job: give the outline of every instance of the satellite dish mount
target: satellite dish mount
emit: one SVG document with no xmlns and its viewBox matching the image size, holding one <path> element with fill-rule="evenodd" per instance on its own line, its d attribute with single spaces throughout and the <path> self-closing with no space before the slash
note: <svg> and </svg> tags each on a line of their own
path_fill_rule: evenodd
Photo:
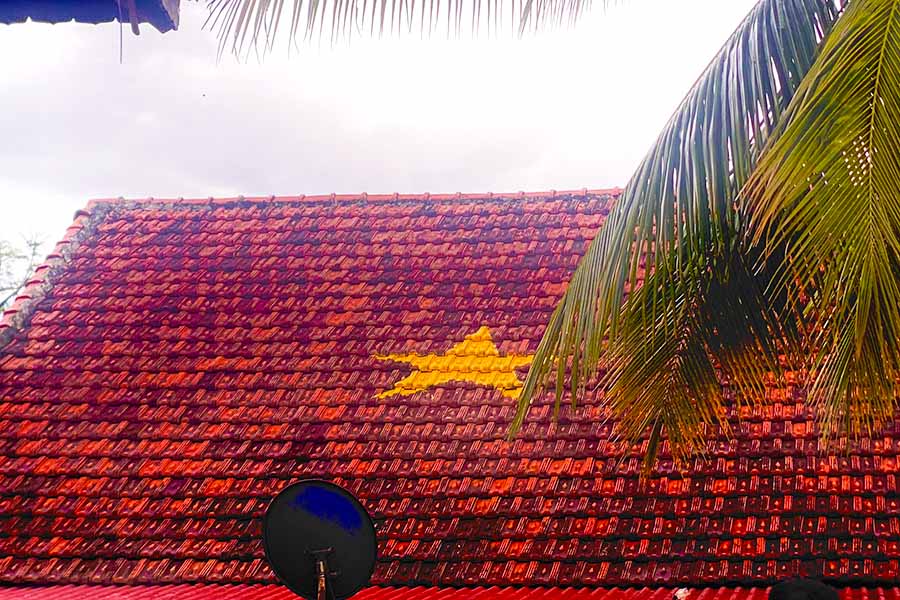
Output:
<svg viewBox="0 0 900 600">
<path fill-rule="evenodd" d="M 322 549 L 308 551 L 315 562 L 316 567 L 317 587 L 317 600 L 327 600 L 327 592 L 330 587 L 328 583 L 330 578 L 337 577 L 340 573 L 337 571 L 331 571 L 328 566 L 327 557 L 333 552 L 333 548 L 326 548 Z"/>
</svg>

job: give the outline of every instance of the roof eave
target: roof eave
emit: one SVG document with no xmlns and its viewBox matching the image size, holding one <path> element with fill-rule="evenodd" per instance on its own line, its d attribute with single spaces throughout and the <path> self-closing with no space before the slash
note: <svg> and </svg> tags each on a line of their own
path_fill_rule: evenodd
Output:
<svg viewBox="0 0 900 600">
<path fill-rule="evenodd" d="M 129 1 L 124 0 L 120 3 L 116 0 L 55 0 L 38 3 L 28 0 L 8 0 L 0 4 L 0 23 L 8 24 L 23 23 L 29 20 L 44 23 L 58 23 L 71 22 L 95 24 L 117 21 L 128 23 L 132 21 L 128 13 Z M 133 0 L 136 11 L 135 23 L 148 23 L 162 33 L 179 28 L 180 0 Z"/>
</svg>

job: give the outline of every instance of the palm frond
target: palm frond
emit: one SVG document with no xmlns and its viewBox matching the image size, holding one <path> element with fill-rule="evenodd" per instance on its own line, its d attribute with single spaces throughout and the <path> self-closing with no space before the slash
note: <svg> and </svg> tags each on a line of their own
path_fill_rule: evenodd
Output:
<svg viewBox="0 0 900 600">
<path fill-rule="evenodd" d="M 770 142 L 746 191 L 754 241 L 766 247 L 785 249 L 784 267 L 772 288 L 789 296 L 795 315 L 811 314 L 814 320 L 810 399 L 819 410 L 823 434 L 870 432 L 895 413 L 896 382 L 900 372 L 900 0 L 854 0 L 841 18 L 788 109 L 786 119 Z"/>
<path fill-rule="evenodd" d="M 599 382 L 606 388 L 603 400 L 606 415 L 615 421 L 614 440 L 628 444 L 640 442 L 649 431 L 644 459 L 645 472 L 651 467 L 661 446 L 662 434 L 667 432 L 669 452 L 677 464 L 685 464 L 691 456 L 704 453 L 710 425 L 729 432 L 729 417 L 738 413 L 743 402 L 764 397 L 766 381 L 777 368 L 778 344 L 782 332 L 757 274 L 750 270 L 755 261 L 745 259 L 743 252 L 733 252 L 728 259 L 686 268 L 676 273 L 668 271 L 675 261 L 658 261 L 659 267 L 626 300 L 619 315 L 620 323 L 619 334 L 609 340 L 603 356 L 604 373 Z M 726 378 L 736 396 L 727 399 L 721 387 Z"/>
<path fill-rule="evenodd" d="M 290 18 L 288 39 L 294 44 L 300 39 L 320 39 L 326 31 L 332 40 L 348 39 L 354 36 L 418 31 L 423 35 L 457 36 L 464 30 L 474 32 L 505 29 L 512 33 L 521 33 L 547 25 L 554 26 L 575 23 L 591 4 L 591 0 L 332 0 L 221 0 L 207 0 L 209 15 L 205 26 L 217 31 L 220 54 L 229 51 L 241 57 L 252 49 L 264 52 L 272 49 L 282 24 L 282 18 Z M 609 0 L 601 0 L 604 6 Z"/>
<path fill-rule="evenodd" d="M 611 340 L 604 356 L 605 371 L 600 384 L 607 388 L 604 399 L 605 414 L 616 422 L 613 441 L 635 444 L 649 431 L 643 469 L 649 469 L 661 447 L 663 432 L 668 433 L 672 456 L 679 464 L 693 454 L 703 452 L 705 445 L 704 428 L 709 422 L 727 426 L 721 395 L 715 392 L 719 387 L 717 371 L 704 342 L 704 332 L 707 328 L 701 316 L 702 299 L 709 286 L 709 279 L 703 271 L 689 270 L 674 277 L 662 268 L 647 277 L 645 282 L 629 296 L 622 311 L 620 335 Z"/>
<path fill-rule="evenodd" d="M 643 161 L 579 264 L 544 333 L 521 394 L 511 433 L 520 427 L 537 392 L 555 376 L 558 398 L 569 376 L 573 400 L 596 374 L 603 353 L 633 346 L 642 338 L 649 348 L 667 347 L 690 324 L 695 330 L 685 348 L 685 367 L 700 373 L 691 389 L 697 412 L 679 419 L 662 420 L 659 433 L 666 430 L 672 446 L 696 440 L 702 427 L 719 423 L 714 411 L 699 407 L 721 405 L 721 387 L 709 385 L 710 354 L 716 345 L 751 348 L 763 353 L 770 364 L 777 361 L 773 331 L 745 319 L 726 325 L 743 329 L 703 341 L 697 320 L 685 321 L 684 306 L 703 307 L 712 275 L 726 279 L 716 285 L 726 285 L 741 244 L 742 221 L 736 206 L 737 194 L 753 170 L 760 151 L 816 57 L 819 45 L 840 13 L 833 0 L 762 0 L 739 25 L 684 99 Z M 674 396 L 677 392 L 659 384 L 646 392 L 634 388 L 626 395 L 624 386 L 645 386 L 638 376 L 618 385 L 622 398 L 644 393 L 642 406 L 661 416 L 672 403 L 680 402 L 685 412 L 693 409 Z M 656 314 L 640 321 L 631 317 L 626 295 L 639 289 L 644 276 L 653 281 L 652 293 L 658 296 L 640 302 Z M 624 440 L 635 442 L 639 427 L 620 419 L 619 431 Z M 668 315 L 668 329 L 657 332 L 659 315 Z M 758 388 L 760 384 L 742 380 L 745 389 Z M 634 414 L 620 409 L 619 416 L 629 420 Z M 743 350 L 733 353 L 734 360 L 744 360 Z M 714 322 L 715 312 L 707 307 L 708 319 Z M 635 423 L 651 426 L 646 420 Z"/>
</svg>

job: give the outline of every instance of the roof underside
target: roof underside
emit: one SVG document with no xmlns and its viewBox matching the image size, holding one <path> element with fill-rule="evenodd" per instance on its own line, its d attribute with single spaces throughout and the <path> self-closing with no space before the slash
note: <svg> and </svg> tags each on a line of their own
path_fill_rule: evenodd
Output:
<svg viewBox="0 0 900 600">
<path fill-rule="evenodd" d="M 95 24 L 120 20 L 124 23 L 131 23 L 130 7 L 132 3 L 128 0 L 3 0 L 0 4 L 0 23 L 21 23 L 30 19 L 35 22 L 56 23 L 72 21 Z M 179 0 L 134 0 L 137 23 L 149 23 L 162 33 L 177 28 L 179 15 Z"/>
<path fill-rule="evenodd" d="M 900 499 L 896 474 L 900 437 L 897 425 L 837 456 L 822 455 L 798 387 L 770 388 L 768 407 L 735 423 L 732 442 L 711 434 L 707 461 L 698 460 L 687 474 L 677 474 L 666 454 L 646 486 L 639 486 L 640 451 L 621 463 L 591 397 L 550 426 L 551 393 L 539 399 L 522 433 L 510 443 L 505 438 L 517 385 L 578 258 L 606 216 L 612 198 L 608 193 L 584 192 L 506 197 L 356 197 L 178 202 L 100 202 L 81 212 L 71 234 L 0 325 L 0 429 L 0 583 L 104 583 L 274 583 L 261 549 L 261 517 L 271 497 L 290 482 L 306 477 L 329 478 L 357 495 L 378 522 L 379 560 L 372 583 L 397 586 L 759 586 L 800 574 L 842 583 L 891 584 L 900 576 Z"/>
</svg>

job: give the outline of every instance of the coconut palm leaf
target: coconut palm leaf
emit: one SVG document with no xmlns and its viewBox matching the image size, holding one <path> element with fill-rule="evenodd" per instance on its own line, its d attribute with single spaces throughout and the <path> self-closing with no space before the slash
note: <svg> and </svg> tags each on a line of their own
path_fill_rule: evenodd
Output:
<svg viewBox="0 0 900 600">
<path fill-rule="evenodd" d="M 663 432 L 667 433 L 671 451 L 676 461 L 680 462 L 692 453 L 704 451 L 704 424 L 716 422 L 722 423 L 724 413 L 716 369 L 703 342 L 704 323 L 700 317 L 699 298 L 703 297 L 705 278 L 685 276 L 676 278 L 660 271 L 650 276 L 631 296 L 623 313 L 621 335 L 617 336 L 606 352 L 604 380 L 608 385 L 604 401 L 608 414 L 616 420 L 613 440 L 634 443 L 649 430 L 649 437 L 646 441 L 644 469 L 649 468 L 661 447 Z M 679 291 L 669 297 L 675 287 Z"/>
<path fill-rule="evenodd" d="M 230 51 L 239 56 L 252 49 L 271 50 L 284 20 L 289 29 L 289 40 L 317 38 L 328 32 L 332 41 L 340 38 L 346 39 L 358 34 L 380 35 L 386 32 L 417 31 L 425 35 L 437 34 L 458 35 L 463 29 L 477 33 L 483 28 L 497 30 L 505 28 L 513 32 L 539 28 L 544 25 L 559 25 L 576 21 L 590 5 L 590 0 L 288 0 L 208 0 L 209 16 L 205 26 L 217 31 L 221 52 Z"/>
<path fill-rule="evenodd" d="M 714 425 L 727 432 L 731 429 L 728 417 L 738 414 L 745 400 L 757 400 L 764 395 L 766 381 L 777 368 L 778 344 L 780 328 L 764 288 L 760 284 L 768 270 L 760 277 L 751 253 L 731 252 L 728 260 L 717 260 L 673 273 L 668 270 L 675 261 L 658 261 L 658 269 L 630 294 L 619 313 L 620 325 L 618 335 L 608 340 L 603 357 L 604 371 L 599 383 L 605 388 L 603 403 L 606 414 L 616 420 L 612 441 L 627 444 L 644 441 L 644 470 L 649 470 L 662 446 L 662 433 L 668 433 L 668 451 L 678 464 L 685 464 L 692 455 L 704 454 L 709 426 Z M 722 387 L 723 372 L 735 394 L 727 398 Z"/>
<path fill-rule="evenodd" d="M 771 140 L 746 189 L 753 239 L 759 246 L 784 249 L 786 261 L 772 288 L 789 296 L 794 318 L 813 317 L 810 399 L 818 409 L 825 437 L 848 430 L 851 434 L 868 433 L 894 414 L 900 363 L 900 0 L 854 0 L 841 18 L 788 109 L 786 119 Z"/>
<path fill-rule="evenodd" d="M 722 424 L 723 390 L 711 380 L 714 367 L 734 369 L 738 385 L 749 391 L 761 389 L 764 368 L 740 368 L 754 365 L 777 366 L 777 340 L 781 337 L 771 300 L 756 291 L 755 277 L 735 257 L 747 251 L 742 245 L 743 220 L 736 206 L 739 191 L 750 175 L 762 148 L 816 57 L 821 40 L 827 35 L 840 12 L 833 0 L 762 0 L 739 25 L 684 99 L 637 170 L 579 264 L 543 336 L 521 394 L 511 433 L 520 427 L 537 392 L 555 377 L 558 403 L 568 377 L 573 401 L 596 376 L 602 356 L 614 366 L 602 382 L 614 381 L 611 391 L 601 401 L 617 423 L 617 432 L 624 441 L 636 442 L 648 427 L 657 441 L 666 432 L 676 457 L 695 450 L 706 426 Z M 755 315 L 745 307 L 727 316 L 710 304 L 717 289 L 739 297 L 753 297 L 759 311 Z M 681 379 L 655 379 L 649 371 L 676 364 Z M 655 362 L 642 367 L 626 353 L 646 348 Z M 632 401 L 652 418 L 641 418 L 629 405 Z M 733 323 L 721 322 L 717 331 L 715 320 L 730 317 Z M 685 384 L 690 397 L 673 388 Z M 752 363 L 748 352 L 762 355 Z M 654 452 L 659 443 L 651 443 L 647 452 Z"/>
</svg>

